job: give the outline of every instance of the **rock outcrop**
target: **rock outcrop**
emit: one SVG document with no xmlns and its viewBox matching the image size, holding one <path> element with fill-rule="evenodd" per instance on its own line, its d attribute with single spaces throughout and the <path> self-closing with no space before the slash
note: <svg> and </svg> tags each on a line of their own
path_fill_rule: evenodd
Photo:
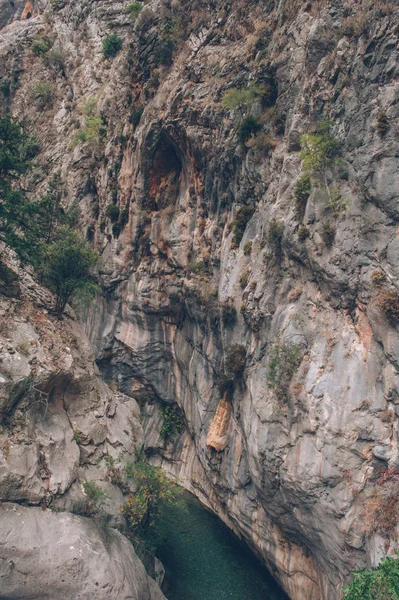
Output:
<svg viewBox="0 0 399 600">
<path fill-rule="evenodd" d="M 395 300 L 398 263 L 398 8 L 395 2 L 378 3 L 335 0 L 312 2 L 185 2 L 148 2 L 133 25 L 123 3 L 57 1 L 41 15 L 7 26 L 0 47 L 3 58 L 1 77 L 11 79 L 11 97 L 7 101 L 16 116 L 28 118 L 43 147 L 37 163 L 44 168 L 35 193 L 44 189 L 50 173 L 59 168 L 65 185 L 65 205 L 79 204 L 83 232 L 102 254 L 98 274 L 104 292 L 84 322 L 105 380 L 113 380 L 125 398 L 136 398 L 144 409 L 144 445 L 152 460 L 162 464 L 245 539 L 270 568 L 293 600 L 334 600 L 353 569 L 375 565 L 393 546 L 378 535 L 364 536 L 363 507 L 373 488 L 372 477 L 383 469 L 399 466 L 397 441 L 399 341 Z M 326 118 L 330 119 L 332 135 L 340 142 L 340 161 L 326 165 L 322 184 L 315 183 L 302 206 L 294 189 L 302 171 L 300 137 Z M 168 444 L 161 434 L 163 404 L 172 405 L 184 418 L 186 431 Z M 53 86 L 54 103 L 39 115 L 29 99 L 32 82 L 45 81 Z M 37 35 L 50 36 L 53 48 L 63 54 L 62 68 L 31 53 L 30 45 Z M 245 109 L 224 109 L 220 101 L 230 88 L 256 89 L 254 101 Z M 84 128 L 89 104 L 108 132 L 81 144 L 74 134 Z M 121 36 L 124 48 L 112 61 L 102 58 L 102 41 L 111 30 Z M 226 367 L 232 346 L 245 346 L 245 368 L 240 375 L 229 376 Z M 104 424 L 98 439 L 107 444 L 106 414 L 100 411 Z M 71 478 L 72 467 L 54 485 L 64 487 Z M 83 419 L 82 432 L 94 426 Z M 252 127 L 252 138 L 240 127 Z"/>
<path fill-rule="evenodd" d="M 164 596 L 155 582 L 147 575 L 143 565 L 135 554 L 131 545 L 125 537 L 116 530 L 108 528 L 101 530 L 98 524 L 92 520 L 67 513 L 56 513 L 38 508 L 30 508 L 10 503 L 1 503 L 0 508 L 0 527 L 2 534 L 0 546 L 0 566 L 1 582 L 0 599 L 56 598 L 62 600 L 108 600 L 112 598 L 124 600 L 138 599 L 143 600 L 162 600 Z"/>
</svg>

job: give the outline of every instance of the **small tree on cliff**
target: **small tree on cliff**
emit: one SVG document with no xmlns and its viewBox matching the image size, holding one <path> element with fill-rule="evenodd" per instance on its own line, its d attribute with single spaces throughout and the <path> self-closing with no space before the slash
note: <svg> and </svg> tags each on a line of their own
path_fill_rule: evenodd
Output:
<svg viewBox="0 0 399 600">
<path fill-rule="evenodd" d="M 43 249 L 43 263 L 41 269 L 41 273 L 45 282 L 56 295 L 55 311 L 58 317 L 62 315 L 68 302 L 73 298 L 80 296 L 93 297 L 98 288 L 91 276 L 91 271 L 97 259 L 97 255 L 77 233 L 67 227 L 60 227 L 57 231 L 54 241 Z"/>
</svg>

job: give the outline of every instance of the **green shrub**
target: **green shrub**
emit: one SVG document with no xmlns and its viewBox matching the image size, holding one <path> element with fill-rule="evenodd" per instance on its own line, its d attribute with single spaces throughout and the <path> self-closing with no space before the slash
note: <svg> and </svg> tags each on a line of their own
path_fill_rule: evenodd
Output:
<svg viewBox="0 0 399 600">
<path fill-rule="evenodd" d="M 103 41 L 102 45 L 103 57 L 107 59 L 115 57 L 119 52 L 122 48 L 123 43 L 121 38 L 117 35 L 113 33 L 107 36 Z"/>
<path fill-rule="evenodd" d="M 323 241 L 328 248 L 332 247 L 332 246 L 334 242 L 336 233 L 336 229 L 335 225 L 329 222 L 324 222 L 322 225 L 322 233 L 321 233 Z"/>
<path fill-rule="evenodd" d="M 246 269 L 240 276 L 239 282 L 242 289 L 245 289 L 247 286 L 249 281 L 250 275 L 250 270 L 248 269 Z"/>
<path fill-rule="evenodd" d="M 83 489 L 88 499 L 87 512 L 89 514 L 93 513 L 98 511 L 102 503 L 106 497 L 106 494 L 95 481 L 83 481 Z"/>
<path fill-rule="evenodd" d="M 240 143 L 243 144 L 253 135 L 256 135 L 260 131 L 261 127 L 257 120 L 251 115 L 247 116 L 241 121 L 238 134 Z"/>
<path fill-rule="evenodd" d="M 195 274 L 202 275 L 208 275 L 210 272 L 209 266 L 204 262 L 202 261 L 194 261 L 189 264 L 189 268 L 190 272 Z"/>
<path fill-rule="evenodd" d="M 246 364 L 246 355 L 247 351 L 245 346 L 238 344 L 236 344 L 229 347 L 226 353 L 225 363 L 226 371 L 231 377 L 235 379 L 239 379 L 243 377 L 244 372 Z"/>
<path fill-rule="evenodd" d="M 341 143 L 336 139 L 332 133 L 332 124 L 328 119 L 320 122 L 316 131 L 306 133 L 301 136 L 301 143 L 302 149 L 300 156 L 303 162 L 303 168 L 305 172 L 319 180 L 325 178 L 325 170 L 329 167 L 336 161 L 341 152 Z"/>
<path fill-rule="evenodd" d="M 344 600 L 399 600 L 399 563 L 398 556 L 383 558 L 377 568 L 369 570 L 357 571 L 353 573 L 353 581 L 344 587 L 342 598 Z"/>
<path fill-rule="evenodd" d="M 160 413 L 162 417 L 162 424 L 160 430 L 161 437 L 165 443 L 171 442 L 184 432 L 185 427 L 185 423 L 178 405 L 171 405 L 163 402 L 160 407 Z"/>
<path fill-rule="evenodd" d="M 245 256 L 247 256 L 251 254 L 252 250 L 252 241 L 248 241 L 244 244 L 243 251 Z"/>
<path fill-rule="evenodd" d="M 99 143 L 102 138 L 106 133 L 107 129 L 101 117 L 90 116 L 85 119 L 85 125 L 80 129 L 76 133 L 74 137 L 74 144 L 83 143 L 87 142 L 93 144 Z"/>
<path fill-rule="evenodd" d="M 40 109 L 44 109 L 51 106 L 54 100 L 54 95 L 53 88 L 49 84 L 37 82 L 32 89 L 32 97 L 35 102 Z"/>
<path fill-rule="evenodd" d="M 54 241 L 43 249 L 40 271 L 44 281 L 56 296 L 55 312 L 60 318 L 69 300 L 82 294 L 93 297 L 98 288 L 94 283 L 91 277 L 91 270 L 97 259 L 97 255 L 78 234 L 66 226 L 58 228 Z"/>
<path fill-rule="evenodd" d="M 38 56 L 42 56 L 47 53 L 50 49 L 52 45 L 52 44 L 51 40 L 47 37 L 46 36 L 38 35 L 34 40 L 32 44 L 32 51 Z"/>
<path fill-rule="evenodd" d="M 286 402 L 289 398 L 289 386 L 293 376 L 299 367 L 302 359 L 302 354 L 301 347 L 295 343 L 285 342 L 280 344 L 275 344 L 270 352 L 270 356 L 267 375 L 267 381 L 269 388 L 273 389 L 278 399 L 282 402 Z"/>
<path fill-rule="evenodd" d="M 65 71 L 66 62 L 66 58 L 64 53 L 59 49 L 54 48 L 47 53 L 44 58 L 46 65 L 53 67 L 58 71 L 62 73 Z"/>
<path fill-rule="evenodd" d="M 309 174 L 305 173 L 299 177 L 295 185 L 294 192 L 295 201 L 296 205 L 296 214 L 298 220 L 302 220 L 305 213 L 306 204 L 311 192 L 311 180 Z"/>
<path fill-rule="evenodd" d="M 141 119 L 142 115 L 144 111 L 144 107 L 140 107 L 136 109 L 134 108 L 133 107 L 132 112 L 130 117 L 130 121 L 134 127 L 135 128 L 137 127 Z"/>
<path fill-rule="evenodd" d="M 134 22 L 135 22 L 141 11 L 143 7 L 143 6 L 142 2 L 135 1 L 127 5 L 125 10 L 126 12 L 130 17 L 133 23 Z"/>
<path fill-rule="evenodd" d="M 153 553 L 163 540 L 162 532 L 159 528 L 165 509 L 177 505 L 179 501 L 180 489 L 174 482 L 170 481 L 160 467 L 154 467 L 140 460 L 126 472 L 132 479 L 136 487 L 136 491 L 130 495 L 121 510 L 127 522 L 130 536 L 135 546 L 143 546 Z"/>
<path fill-rule="evenodd" d="M 373 284 L 375 287 L 379 287 L 386 283 L 387 279 L 386 274 L 381 270 L 374 270 L 371 275 L 371 280 Z"/>
<path fill-rule="evenodd" d="M 162 38 L 159 43 L 156 56 L 156 63 L 165 66 L 170 66 L 173 61 L 173 53 L 175 46 L 175 42 L 170 38 Z M 158 84 L 156 87 L 158 87 L 159 83 Z"/>
<path fill-rule="evenodd" d="M 247 88 L 230 88 L 223 96 L 221 102 L 222 107 L 229 110 L 239 109 L 243 115 L 244 110 L 251 106 L 257 98 L 263 96 L 265 92 L 264 87 L 253 85 Z"/>
<path fill-rule="evenodd" d="M 254 207 L 247 205 L 240 207 L 237 215 L 232 224 L 233 229 L 234 233 L 232 241 L 232 248 L 237 248 L 241 242 L 242 239 L 245 232 L 246 227 L 248 223 L 252 217 L 255 211 Z"/>
<path fill-rule="evenodd" d="M 106 210 L 106 214 L 110 219 L 112 223 L 114 223 L 118 220 L 120 215 L 120 211 L 119 207 L 113 204 L 109 204 Z"/>
<path fill-rule="evenodd" d="M 277 259 L 281 258 L 282 254 L 282 241 L 284 230 L 284 224 L 275 220 L 272 220 L 269 226 L 268 235 L 268 242 L 271 249 Z"/>
</svg>

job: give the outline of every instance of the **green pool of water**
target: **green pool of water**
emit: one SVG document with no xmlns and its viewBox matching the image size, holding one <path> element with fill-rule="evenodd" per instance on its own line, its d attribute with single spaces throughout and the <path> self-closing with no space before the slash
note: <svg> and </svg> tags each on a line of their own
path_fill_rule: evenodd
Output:
<svg viewBox="0 0 399 600">
<path fill-rule="evenodd" d="M 163 525 L 166 529 L 167 538 L 157 553 L 166 568 L 166 581 L 164 592 L 168 600 L 287 600 L 287 596 L 282 592 L 275 581 L 267 571 L 250 552 L 246 546 L 216 517 L 204 508 L 193 497 L 186 495 L 182 507 L 170 509 L 165 516 Z"/>
</svg>

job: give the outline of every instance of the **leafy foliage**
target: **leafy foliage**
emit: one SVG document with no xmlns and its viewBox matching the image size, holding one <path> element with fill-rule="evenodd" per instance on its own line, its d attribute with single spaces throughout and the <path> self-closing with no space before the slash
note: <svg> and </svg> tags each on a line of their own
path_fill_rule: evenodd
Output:
<svg viewBox="0 0 399 600">
<path fill-rule="evenodd" d="M 301 136 L 301 143 L 302 149 L 300 156 L 303 162 L 303 168 L 305 172 L 317 179 L 323 178 L 327 167 L 336 161 L 341 151 L 341 143 L 336 139 L 332 133 L 332 125 L 329 120 L 325 120 L 320 123 L 316 132 L 310 132 L 306 133 Z"/>
<path fill-rule="evenodd" d="M 343 600 L 399 600 L 399 561 L 397 556 L 395 557 L 387 557 L 382 559 L 380 564 L 375 569 L 354 572 L 352 582 L 345 586 L 342 597 Z"/>
<path fill-rule="evenodd" d="M 74 139 L 74 144 L 81 143 L 98 143 L 105 134 L 106 132 L 106 127 L 101 117 L 92 116 L 88 116 L 85 121 L 84 127 L 80 129 L 76 133 Z"/>
<path fill-rule="evenodd" d="M 42 56 L 47 53 L 50 49 L 52 45 L 52 44 L 51 40 L 47 37 L 42 35 L 38 35 L 34 40 L 32 44 L 32 51 L 38 56 Z"/>
<path fill-rule="evenodd" d="M 98 290 L 91 277 L 91 270 L 97 260 L 97 255 L 77 233 L 64 225 L 57 230 L 54 241 L 43 249 L 43 263 L 40 269 L 41 274 L 46 284 L 56 295 L 55 313 L 60 317 L 69 301 L 80 294 L 91 296 Z"/>
<path fill-rule="evenodd" d="M 0 235 L 2 240 L 11 247 L 22 257 L 27 259 L 37 244 L 36 228 L 33 219 L 37 208 L 28 200 L 24 191 L 19 184 L 19 180 L 22 175 L 26 174 L 29 168 L 29 149 L 30 139 L 20 123 L 15 122 L 7 115 L 0 120 Z"/>
<path fill-rule="evenodd" d="M 247 225 L 249 221 L 252 217 L 255 211 L 254 207 L 247 205 L 240 208 L 234 221 L 233 222 L 233 229 L 234 233 L 232 243 L 232 248 L 237 248 L 241 242 Z"/>
<path fill-rule="evenodd" d="M 134 22 L 135 22 L 141 11 L 143 7 L 143 6 L 142 2 L 135 1 L 131 3 L 126 7 L 126 12 L 130 17 L 133 23 Z"/>
<path fill-rule="evenodd" d="M 177 405 L 173 405 L 162 403 L 160 409 L 160 413 L 162 417 L 162 424 L 160 430 L 161 437 L 165 443 L 174 441 L 185 429 L 185 422 Z"/>
<path fill-rule="evenodd" d="M 149 550 L 154 551 L 162 540 L 162 534 L 156 525 L 162 520 L 162 515 L 167 507 L 175 506 L 179 502 L 180 489 L 176 484 L 168 479 L 162 469 L 150 465 L 140 459 L 130 470 L 128 474 L 132 479 L 136 487 L 135 493 L 131 494 L 120 510 L 126 519 L 131 536 L 136 545 L 142 544 Z"/>
<path fill-rule="evenodd" d="M 105 59 L 114 58 L 118 54 L 122 47 L 123 43 L 121 38 L 117 35 L 113 33 L 107 36 L 103 41 L 102 45 L 103 55 Z"/>
<path fill-rule="evenodd" d="M 88 499 L 87 511 L 88 515 L 98 511 L 102 502 L 105 500 L 106 494 L 95 481 L 83 481 L 83 488 L 84 492 Z"/>
<path fill-rule="evenodd" d="M 32 97 L 35 102 L 39 108 L 44 109 L 51 106 L 53 104 L 54 96 L 53 88 L 49 84 L 38 82 L 33 86 L 32 91 Z"/>
<path fill-rule="evenodd" d="M 267 381 L 269 388 L 273 389 L 277 397 L 280 401 L 285 402 L 289 399 L 289 386 L 293 376 L 299 367 L 302 358 L 301 347 L 293 343 L 286 342 L 279 344 L 275 344 L 270 353 L 269 366 L 268 365 Z"/>
<path fill-rule="evenodd" d="M 296 213 L 298 220 L 302 220 L 305 212 L 306 206 L 307 201 L 310 195 L 312 187 L 310 177 L 308 173 L 304 173 L 304 174 L 300 176 L 295 185 L 294 192 L 295 199 L 296 203 Z"/>
<path fill-rule="evenodd" d="M 282 241 L 284 229 L 284 224 L 275 220 L 272 220 L 269 226 L 268 235 L 268 242 L 270 247 L 274 254 L 277 259 L 280 259 L 282 254 Z"/>
</svg>

